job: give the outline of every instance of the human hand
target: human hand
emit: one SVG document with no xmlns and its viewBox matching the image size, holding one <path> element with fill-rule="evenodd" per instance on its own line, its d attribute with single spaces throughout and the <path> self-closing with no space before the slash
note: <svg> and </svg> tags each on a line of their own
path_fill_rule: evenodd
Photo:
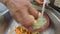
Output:
<svg viewBox="0 0 60 34">
<path fill-rule="evenodd" d="M 11 0 L 7 2 L 6 3 L 6 4 L 8 7 L 10 11 L 11 16 L 18 22 L 25 26 L 25 27 L 29 27 L 30 25 L 34 23 L 35 18 L 39 17 L 38 16 L 38 12 L 32 5 L 28 0 Z M 31 16 L 31 15 L 34 17 L 33 19 Z"/>
</svg>

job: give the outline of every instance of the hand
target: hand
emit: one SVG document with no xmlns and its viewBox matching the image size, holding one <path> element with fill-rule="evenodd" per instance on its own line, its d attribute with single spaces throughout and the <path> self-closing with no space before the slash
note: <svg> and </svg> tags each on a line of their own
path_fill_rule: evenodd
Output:
<svg viewBox="0 0 60 34">
<path fill-rule="evenodd" d="M 32 5 L 28 0 L 11 0 L 6 3 L 6 4 L 8 7 L 10 11 L 10 13 L 15 20 L 20 23 L 26 27 L 27 27 L 34 23 L 35 18 L 37 18 L 38 14 L 38 12 Z M 34 17 L 33 19 L 31 16 L 31 15 Z"/>
</svg>

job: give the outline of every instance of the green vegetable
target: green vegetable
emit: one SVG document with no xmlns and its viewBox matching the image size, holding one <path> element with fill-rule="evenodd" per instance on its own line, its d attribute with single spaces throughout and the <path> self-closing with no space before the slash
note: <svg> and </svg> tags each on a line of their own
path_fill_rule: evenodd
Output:
<svg viewBox="0 0 60 34">
<path fill-rule="evenodd" d="M 37 19 L 37 23 L 34 23 L 33 25 L 33 29 L 37 29 L 45 25 L 47 22 L 45 18 L 46 17 L 40 17 Z"/>
</svg>

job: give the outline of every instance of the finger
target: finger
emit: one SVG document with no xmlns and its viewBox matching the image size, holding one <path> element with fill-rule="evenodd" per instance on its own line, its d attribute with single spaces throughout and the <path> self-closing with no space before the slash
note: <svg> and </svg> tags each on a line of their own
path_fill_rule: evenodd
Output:
<svg viewBox="0 0 60 34">
<path fill-rule="evenodd" d="M 8 3 L 9 6 L 8 6 L 10 10 L 10 13 L 15 20 L 23 25 L 27 27 L 28 26 L 32 24 L 34 20 L 34 19 L 31 18 L 29 12 L 28 14 L 28 10 L 26 6 L 25 5 L 23 6 L 24 5 L 20 6 L 17 2 L 17 6 L 16 3 Z"/>
<path fill-rule="evenodd" d="M 42 4 L 43 4 L 43 0 L 35 0 L 37 3 Z"/>
<path fill-rule="evenodd" d="M 26 27 L 30 26 L 34 21 L 34 20 L 31 16 L 30 18 L 30 14 L 28 12 L 26 7 L 22 8 L 24 9 L 20 9 L 15 12 L 14 12 L 13 16 L 15 20 L 16 18 L 16 21 L 22 24 Z"/>
<path fill-rule="evenodd" d="M 30 3 L 28 10 L 29 8 L 29 13 L 35 17 L 36 19 L 38 16 L 38 12 Z"/>
</svg>

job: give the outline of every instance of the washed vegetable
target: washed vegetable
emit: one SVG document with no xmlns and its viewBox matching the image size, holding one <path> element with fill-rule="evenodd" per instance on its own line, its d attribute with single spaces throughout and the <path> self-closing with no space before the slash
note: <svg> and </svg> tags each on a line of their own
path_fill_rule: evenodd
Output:
<svg viewBox="0 0 60 34">
<path fill-rule="evenodd" d="M 47 22 L 45 18 L 46 17 L 38 17 L 37 22 L 33 24 L 32 28 L 33 26 L 33 29 L 38 29 L 45 25 Z"/>
</svg>

